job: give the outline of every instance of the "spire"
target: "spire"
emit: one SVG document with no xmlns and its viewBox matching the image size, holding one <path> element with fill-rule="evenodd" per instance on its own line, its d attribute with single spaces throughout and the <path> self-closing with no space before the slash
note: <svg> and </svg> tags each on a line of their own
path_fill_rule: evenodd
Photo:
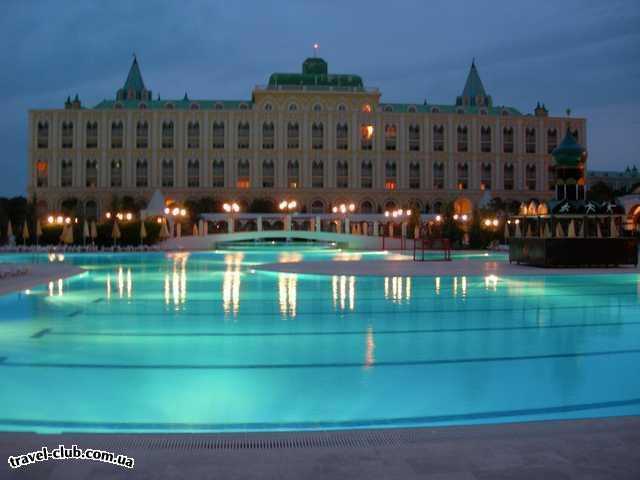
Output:
<svg viewBox="0 0 640 480">
<path fill-rule="evenodd" d="M 475 64 L 475 57 L 474 57 L 468 74 L 462 94 L 457 98 L 456 103 L 458 105 L 485 106 L 491 106 L 491 97 L 486 93 Z"/>
<path fill-rule="evenodd" d="M 134 58 L 123 87 L 117 92 L 117 100 L 131 100 L 135 99 L 142 100 L 147 100 L 151 98 L 151 92 L 146 89 L 138 63 L 137 58 L 134 53 Z"/>
</svg>

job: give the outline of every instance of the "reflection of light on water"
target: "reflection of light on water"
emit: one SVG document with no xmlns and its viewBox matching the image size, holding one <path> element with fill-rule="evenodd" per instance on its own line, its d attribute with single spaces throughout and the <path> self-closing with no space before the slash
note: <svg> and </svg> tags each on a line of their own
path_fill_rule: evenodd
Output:
<svg viewBox="0 0 640 480">
<path fill-rule="evenodd" d="M 124 280 L 123 271 L 122 267 L 119 267 L 118 270 L 117 277 L 117 281 L 119 298 L 123 298 L 124 288 Z"/>
<path fill-rule="evenodd" d="M 462 276 L 459 283 L 458 278 L 457 276 L 453 278 L 453 295 L 454 297 L 458 295 L 458 291 L 460 288 L 460 292 L 462 296 L 462 297 L 466 297 L 467 289 L 467 280 L 466 276 Z"/>
<path fill-rule="evenodd" d="M 130 268 L 127 269 L 126 278 L 123 267 L 119 266 L 117 273 L 117 280 L 118 292 L 119 298 L 123 298 L 125 293 L 125 288 L 127 293 L 127 298 L 131 298 L 132 292 L 132 277 Z M 111 294 L 110 276 L 108 273 L 107 278 L 107 297 L 110 298 Z"/>
<path fill-rule="evenodd" d="M 187 252 L 171 253 L 167 256 L 172 260 L 172 274 L 166 273 L 164 281 L 164 292 L 165 304 L 173 303 L 176 307 L 186 302 L 187 290 L 187 276 L 186 267 L 189 256 Z"/>
<path fill-rule="evenodd" d="M 296 263 L 301 261 L 302 259 L 302 255 L 298 252 L 281 252 L 278 258 L 278 262 L 281 263 Z"/>
<path fill-rule="evenodd" d="M 362 253 L 346 252 L 340 251 L 340 252 L 336 254 L 333 258 L 334 261 L 357 261 L 362 259 Z"/>
<path fill-rule="evenodd" d="M 231 254 L 225 255 L 224 261 L 226 266 L 226 270 L 223 275 L 222 293 L 223 301 L 223 309 L 226 314 L 230 313 L 237 314 L 240 302 L 240 280 L 241 282 L 240 267 L 245 254 L 238 252 Z"/>
<path fill-rule="evenodd" d="M 297 297 L 297 275 L 295 274 L 280 273 L 278 276 L 279 298 L 280 311 L 282 315 L 294 317 L 296 316 Z"/>
<path fill-rule="evenodd" d="M 111 297 L 111 278 L 109 273 L 107 273 L 106 282 L 106 289 L 107 299 L 110 299 Z"/>
<path fill-rule="evenodd" d="M 48 285 L 49 292 L 49 296 L 53 296 L 54 294 L 54 282 L 52 281 L 50 281 Z"/>
<path fill-rule="evenodd" d="M 355 276 L 335 275 L 332 277 L 332 281 L 333 303 L 334 309 L 338 308 L 341 310 L 345 310 L 348 301 L 348 307 L 350 310 L 354 310 L 355 304 Z"/>
<path fill-rule="evenodd" d="M 497 287 L 498 279 L 498 277 L 494 275 L 487 275 L 489 276 L 485 276 L 484 281 L 486 290 L 491 290 L 496 291 Z"/>
<path fill-rule="evenodd" d="M 373 329 L 370 325 L 367 330 L 366 339 L 365 365 L 366 369 L 373 367 L 375 362 L 375 358 L 374 354 L 375 350 L 375 343 Z"/>
<path fill-rule="evenodd" d="M 436 277 L 435 280 L 435 291 L 436 295 L 439 295 L 440 293 L 441 285 L 441 281 L 440 277 Z"/>
<path fill-rule="evenodd" d="M 461 286 L 462 296 L 465 297 L 467 292 L 467 280 L 466 276 L 463 276 L 461 279 Z"/>
<path fill-rule="evenodd" d="M 62 296 L 63 294 L 63 279 L 59 278 L 57 282 L 58 290 L 58 296 Z"/>
<path fill-rule="evenodd" d="M 411 277 L 406 277 L 395 276 L 393 277 L 385 277 L 384 282 L 384 295 L 385 299 L 395 302 L 399 302 L 403 300 L 410 300 L 411 296 Z"/>
</svg>

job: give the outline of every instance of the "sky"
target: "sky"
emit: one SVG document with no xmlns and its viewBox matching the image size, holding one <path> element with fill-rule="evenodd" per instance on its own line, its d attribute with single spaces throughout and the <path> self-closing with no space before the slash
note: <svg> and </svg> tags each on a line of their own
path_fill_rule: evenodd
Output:
<svg viewBox="0 0 640 480">
<path fill-rule="evenodd" d="M 27 119 L 29 109 L 62 108 L 66 96 L 78 94 L 85 106 L 93 106 L 103 99 L 113 99 L 125 79 L 135 51 L 147 87 L 165 98 L 182 98 L 186 91 L 192 99 L 250 99 L 252 87 L 266 83 L 271 72 L 298 72 L 304 59 L 313 54 L 312 44 L 318 43 L 331 72 L 360 74 L 367 86 L 381 88 L 383 102 L 453 103 L 463 88 L 471 61 L 474 57 L 485 87 L 496 105 L 509 105 L 531 114 L 537 101 L 544 102 L 552 115 L 564 115 L 568 107 L 572 116 L 587 118 L 589 169 L 623 170 L 627 165 L 640 165 L 640 0 L 491 1 L 379 0 L 177 1 L 111 1 L 105 2 L 3 0 L 0 21 L 0 135 L 1 157 L 0 196 L 22 195 L 26 191 Z"/>
</svg>

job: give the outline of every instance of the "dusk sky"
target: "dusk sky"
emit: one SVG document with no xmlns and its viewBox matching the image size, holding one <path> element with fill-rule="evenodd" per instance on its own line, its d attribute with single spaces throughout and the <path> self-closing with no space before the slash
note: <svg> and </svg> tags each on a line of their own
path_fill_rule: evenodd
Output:
<svg viewBox="0 0 640 480">
<path fill-rule="evenodd" d="M 93 106 L 103 99 L 113 99 L 125 79 L 135 51 L 147 87 L 165 98 L 182 98 L 186 90 L 192 99 L 249 99 L 254 85 L 266 83 L 272 71 L 299 71 L 304 58 L 312 55 L 313 42 L 320 43 L 320 55 L 328 61 L 330 73 L 360 74 L 367 86 L 380 87 L 385 102 L 412 102 L 453 103 L 463 87 L 471 60 L 474 56 L 483 82 L 495 105 L 509 105 L 531 114 L 537 101 L 545 102 L 552 115 L 563 115 L 568 107 L 574 116 L 587 118 L 589 168 L 616 170 L 635 164 L 640 168 L 640 1 L 496 1 L 486 2 L 426 1 L 255 1 L 174 1 L 45 2 L 4 0 L 0 28 L 0 101 L 4 108 L 0 120 L 0 142 L 3 151 L 0 196 L 24 194 L 26 186 L 27 118 L 28 109 L 61 108 L 66 97 L 78 93 L 85 106 Z"/>
</svg>

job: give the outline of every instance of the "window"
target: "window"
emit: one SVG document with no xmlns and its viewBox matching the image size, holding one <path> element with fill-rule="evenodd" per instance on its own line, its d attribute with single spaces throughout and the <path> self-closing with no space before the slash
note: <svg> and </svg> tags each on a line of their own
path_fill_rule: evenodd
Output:
<svg viewBox="0 0 640 480">
<path fill-rule="evenodd" d="M 372 202 L 367 200 L 364 200 L 360 205 L 360 213 L 365 214 L 369 214 L 374 212 L 374 208 Z"/>
<path fill-rule="evenodd" d="M 272 104 L 268 103 L 267 102 L 264 106 L 264 110 L 267 112 L 271 112 L 273 109 Z"/>
<path fill-rule="evenodd" d="M 514 153 L 514 131 L 512 127 L 505 127 L 503 130 L 503 153 Z"/>
<path fill-rule="evenodd" d="M 225 184 L 224 179 L 224 160 L 213 160 L 212 165 L 212 187 L 223 188 Z"/>
<path fill-rule="evenodd" d="M 409 137 L 408 143 L 409 151 L 420 151 L 420 127 L 417 125 L 410 125 L 408 129 L 408 139 Z"/>
<path fill-rule="evenodd" d="M 558 136 L 557 129 L 553 128 L 549 128 L 547 134 L 547 154 L 551 154 L 553 150 L 557 147 L 558 143 Z"/>
<path fill-rule="evenodd" d="M 44 149 L 48 148 L 49 140 L 49 127 L 48 122 L 39 122 L 37 125 L 37 148 Z"/>
<path fill-rule="evenodd" d="M 480 186 L 481 190 L 490 190 L 492 187 L 492 168 L 490 163 L 481 163 L 481 182 Z"/>
<path fill-rule="evenodd" d="M 195 103 L 191 103 L 190 105 L 190 109 L 193 110 L 199 110 L 200 107 L 199 104 Z"/>
<path fill-rule="evenodd" d="M 275 141 L 275 131 L 273 122 L 268 122 L 270 123 L 264 122 L 262 128 L 262 149 L 273 149 Z"/>
<path fill-rule="evenodd" d="M 245 159 L 246 160 L 239 160 L 238 163 L 237 177 L 236 186 L 238 188 L 250 188 L 250 166 L 249 161 Z"/>
<path fill-rule="evenodd" d="M 374 129 L 373 125 L 367 124 L 361 124 L 361 150 L 372 150 L 373 144 Z"/>
<path fill-rule="evenodd" d="M 314 104 L 312 108 L 314 112 L 318 112 L 322 111 L 322 106 L 319 104 Z"/>
<path fill-rule="evenodd" d="M 86 126 L 86 149 L 93 149 L 97 148 L 98 144 L 98 122 L 88 122 Z"/>
<path fill-rule="evenodd" d="M 263 188 L 273 188 L 275 185 L 275 179 L 274 164 L 272 160 L 264 160 L 262 164 L 262 184 Z"/>
<path fill-rule="evenodd" d="M 112 122 L 111 129 L 111 149 L 119 149 L 123 148 L 124 144 L 124 127 L 121 121 Z"/>
<path fill-rule="evenodd" d="M 486 153 L 490 153 L 492 149 L 492 144 L 491 127 L 487 126 L 482 126 L 480 130 L 481 140 L 481 152 Z"/>
<path fill-rule="evenodd" d="M 224 137 L 225 135 L 225 131 L 224 122 L 214 122 L 212 128 L 212 148 L 217 149 L 224 149 L 225 143 Z"/>
<path fill-rule="evenodd" d="M 299 109 L 298 108 L 297 104 L 293 103 L 291 103 L 290 105 L 289 103 L 288 110 L 290 112 L 295 112 Z"/>
<path fill-rule="evenodd" d="M 336 127 L 336 150 L 348 150 L 348 125 L 345 123 L 338 123 Z"/>
<path fill-rule="evenodd" d="M 116 188 L 122 187 L 122 164 L 121 160 L 115 159 L 111 161 L 110 168 L 110 186 Z"/>
<path fill-rule="evenodd" d="M 409 166 L 409 189 L 420 189 L 420 164 L 417 162 L 411 162 Z"/>
<path fill-rule="evenodd" d="M 372 113 L 373 110 L 370 104 L 364 104 L 362 107 L 362 112 L 367 113 Z"/>
<path fill-rule="evenodd" d="M 143 159 L 144 160 L 137 160 L 136 165 L 136 187 L 148 187 L 148 165 L 147 161 Z"/>
<path fill-rule="evenodd" d="M 173 160 L 163 160 L 161 170 L 161 183 L 162 187 L 174 187 L 174 164 Z"/>
<path fill-rule="evenodd" d="M 527 190 L 536 190 L 537 185 L 536 176 L 536 164 L 528 164 L 525 169 L 525 182 Z"/>
<path fill-rule="evenodd" d="M 87 188 L 96 188 L 98 180 L 98 173 L 97 164 L 96 160 L 87 160 L 85 164 L 85 180 L 86 180 L 85 184 Z"/>
<path fill-rule="evenodd" d="M 248 149 L 250 144 L 250 127 L 248 122 L 240 122 L 238 125 L 238 138 L 237 149 Z"/>
<path fill-rule="evenodd" d="M 437 162 L 433 164 L 433 189 L 444 189 L 444 164 Z"/>
<path fill-rule="evenodd" d="M 138 122 L 136 128 L 136 148 L 141 149 L 145 149 L 149 147 L 149 125 L 145 120 L 144 122 Z"/>
<path fill-rule="evenodd" d="M 390 190 L 395 190 L 397 186 L 397 169 L 395 161 L 388 161 L 385 165 L 385 189 Z"/>
<path fill-rule="evenodd" d="M 343 104 L 339 104 L 337 108 L 337 110 L 342 112 L 346 111 L 346 106 Z"/>
<path fill-rule="evenodd" d="M 36 164 L 36 183 L 37 187 L 48 187 L 48 162 L 45 160 L 39 160 Z"/>
<path fill-rule="evenodd" d="M 383 111 L 386 112 L 393 112 L 393 107 L 389 105 L 386 105 L 383 107 Z"/>
<path fill-rule="evenodd" d="M 469 185 L 468 186 L 469 178 L 469 167 L 467 163 L 459 163 L 457 166 L 457 188 L 460 190 L 468 189 Z"/>
<path fill-rule="evenodd" d="M 63 160 L 61 163 L 61 187 L 72 187 L 73 181 L 73 164 L 71 160 Z"/>
<path fill-rule="evenodd" d="M 288 188 L 299 188 L 299 164 L 297 160 L 292 161 L 290 160 L 287 165 L 287 184 Z"/>
<path fill-rule="evenodd" d="M 312 125 L 312 149 L 318 150 L 323 148 L 323 133 L 324 131 L 322 123 L 315 123 L 315 121 Z"/>
<path fill-rule="evenodd" d="M 535 128 L 525 128 L 525 152 L 530 154 L 536 153 L 536 132 Z"/>
<path fill-rule="evenodd" d="M 163 122 L 162 127 L 162 148 L 168 149 L 174 147 L 174 125 L 172 121 L 167 122 Z"/>
<path fill-rule="evenodd" d="M 414 105 L 410 105 L 412 106 L 409 106 L 407 111 L 410 113 L 416 113 L 417 111 L 417 107 Z"/>
<path fill-rule="evenodd" d="M 200 148 L 200 130 L 198 122 L 189 122 L 187 126 L 187 148 L 192 149 L 196 149 Z"/>
<path fill-rule="evenodd" d="M 191 188 L 196 188 L 200 186 L 200 168 L 199 160 L 193 159 L 188 161 L 187 166 L 187 186 Z"/>
<path fill-rule="evenodd" d="M 444 125 L 435 125 L 433 128 L 433 152 L 444 152 Z"/>
<path fill-rule="evenodd" d="M 223 108 L 223 104 L 219 102 L 216 102 L 214 106 L 214 109 L 217 110 L 222 110 Z"/>
<path fill-rule="evenodd" d="M 469 142 L 468 135 L 468 128 L 465 126 L 458 126 L 457 131 L 457 152 L 468 152 L 468 146 Z"/>
<path fill-rule="evenodd" d="M 299 127 L 298 123 L 293 123 L 289 122 L 287 126 L 287 149 L 298 149 L 300 145 L 299 138 Z"/>
<path fill-rule="evenodd" d="M 315 214 L 319 214 L 324 213 L 324 203 L 320 200 L 314 200 L 311 205 L 311 213 Z"/>
<path fill-rule="evenodd" d="M 322 161 L 313 161 L 312 166 L 312 188 L 324 188 L 324 166 Z"/>
<path fill-rule="evenodd" d="M 396 150 L 397 142 L 397 130 L 395 125 L 385 125 L 385 149 L 391 151 Z"/>
<path fill-rule="evenodd" d="M 368 189 L 373 187 L 373 170 L 372 161 L 364 160 L 361 165 L 361 188 L 366 188 Z"/>
<path fill-rule="evenodd" d="M 348 163 L 345 161 L 338 161 L 336 165 L 336 188 L 348 188 Z"/>
<path fill-rule="evenodd" d="M 548 167 L 548 190 L 554 191 L 556 187 L 556 172 L 554 166 L 550 165 Z"/>
<path fill-rule="evenodd" d="M 62 138 L 61 144 L 62 148 L 67 149 L 73 148 L 73 122 L 62 122 Z"/>
<path fill-rule="evenodd" d="M 504 166 L 503 185 L 505 190 L 513 190 L 515 185 L 514 186 L 515 181 L 514 174 L 514 168 L 513 164 L 506 163 Z"/>
</svg>

